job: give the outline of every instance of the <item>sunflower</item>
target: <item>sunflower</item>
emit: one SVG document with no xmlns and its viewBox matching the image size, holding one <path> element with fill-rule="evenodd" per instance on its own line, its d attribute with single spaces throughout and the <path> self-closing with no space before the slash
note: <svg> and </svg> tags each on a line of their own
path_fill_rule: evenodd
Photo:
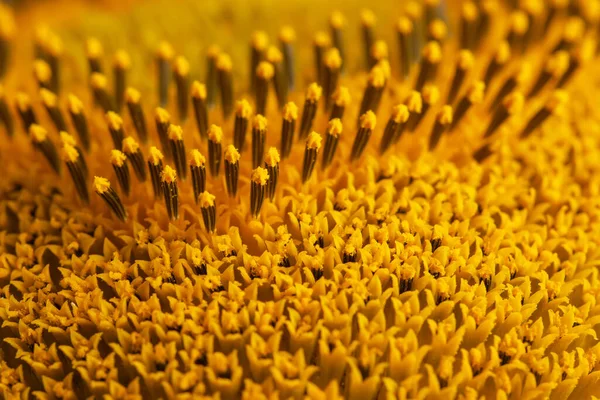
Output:
<svg viewBox="0 0 600 400">
<path fill-rule="evenodd" d="M 5 399 L 151 399 L 155 398 L 434 399 L 578 399 L 599 397 L 600 261 L 600 127 L 596 48 L 600 26 L 599 0 L 430 0 L 401 2 L 297 1 L 106 1 L 89 3 L 60 0 L 0 5 L 0 160 L 0 392 Z"/>
</svg>

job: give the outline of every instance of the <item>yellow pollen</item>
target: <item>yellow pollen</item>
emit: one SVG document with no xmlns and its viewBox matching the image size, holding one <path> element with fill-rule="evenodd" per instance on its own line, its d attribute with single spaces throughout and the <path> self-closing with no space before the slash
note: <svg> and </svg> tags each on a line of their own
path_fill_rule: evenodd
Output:
<svg viewBox="0 0 600 400">
<path fill-rule="evenodd" d="M 253 47 L 257 50 L 262 51 L 266 49 L 268 45 L 269 41 L 268 35 L 263 31 L 257 31 L 253 33 L 251 41 Z"/>
<path fill-rule="evenodd" d="M 166 183 L 173 183 L 175 182 L 177 177 L 175 169 L 174 169 L 168 165 L 166 165 L 161 173 L 161 180 Z"/>
<path fill-rule="evenodd" d="M 341 121 L 339 118 L 335 118 L 331 120 L 330 119 L 328 126 L 328 134 L 337 138 L 341 135 L 343 130 L 343 126 Z"/>
<path fill-rule="evenodd" d="M 555 112 L 565 106 L 569 99 L 569 96 L 567 92 L 563 90 L 556 90 L 548 101 L 545 107 L 550 111 Z"/>
<path fill-rule="evenodd" d="M 131 60 L 129 55 L 126 51 L 122 50 L 118 50 L 115 54 L 114 61 L 115 65 L 120 68 L 123 69 L 129 69 L 131 65 Z"/>
<path fill-rule="evenodd" d="M 248 101 L 244 99 L 241 100 L 236 102 L 236 115 L 240 117 L 245 119 L 249 119 L 252 113 L 252 109 Z"/>
<path fill-rule="evenodd" d="M 428 27 L 431 37 L 439 41 L 440 41 L 446 38 L 448 29 L 446 23 L 440 19 L 436 19 L 430 23 L 429 27 Z"/>
<path fill-rule="evenodd" d="M 280 41 L 284 43 L 291 43 L 295 41 L 296 39 L 296 34 L 294 29 L 290 26 L 285 26 L 281 28 L 279 36 Z"/>
<path fill-rule="evenodd" d="M 62 157 L 65 162 L 76 163 L 79 158 L 79 154 L 77 150 L 73 146 L 69 144 L 66 144 L 63 146 Z"/>
<path fill-rule="evenodd" d="M 477 81 L 469 88 L 467 94 L 469 101 L 473 104 L 479 104 L 483 102 L 485 89 L 485 83 L 482 81 Z"/>
<path fill-rule="evenodd" d="M 123 151 L 127 154 L 133 154 L 137 153 L 139 149 L 139 145 L 135 140 L 134 138 L 130 137 L 126 137 L 123 141 L 122 145 Z"/>
<path fill-rule="evenodd" d="M 278 151 L 275 147 L 270 147 L 267 152 L 265 156 L 265 162 L 268 166 L 273 167 L 277 166 L 278 163 L 279 165 L 280 159 L 280 155 Z"/>
<path fill-rule="evenodd" d="M 418 1 L 410 1 L 406 4 L 405 9 L 405 11 L 408 17 L 413 21 L 417 21 L 422 17 L 423 13 L 423 9 L 422 4 Z"/>
<path fill-rule="evenodd" d="M 156 147 L 152 146 L 149 151 L 149 160 L 152 164 L 153 165 L 159 165 L 162 160 L 163 160 L 164 156 L 160 150 Z"/>
<path fill-rule="evenodd" d="M 36 143 L 41 143 L 47 140 L 47 137 L 48 133 L 46 129 L 41 126 L 36 124 L 32 124 L 29 129 L 30 136 L 32 137 L 33 141 L 38 142 Z"/>
<path fill-rule="evenodd" d="M 441 61 L 442 57 L 442 53 L 441 48 L 438 42 L 434 41 L 431 41 L 426 44 L 422 52 L 422 57 L 432 64 L 437 64 Z"/>
<path fill-rule="evenodd" d="M 345 107 L 349 104 L 351 100 L 350 93 L 348 88 L 344 86 L 339 86 L 332 96 L 336 105 L 341 107 Z"/>
<path fill-rule="evenodd" d="M 423 103 L 421 94 L 420 93 L 416 91 L 412 91 L 409 96 L 407 102 L 407 107 L 410 113 L 416 113 L 420 114 L 422 111 L 422 107 Z"/>
<path fill-rule="evenodd" d="M 307 90 L 307 94 L 306 95 L 307 99 L 313 102 L 318 102 L 322 94 L 322 88 L 316 83 L 311 83 L 308 88 Z"/>
<path fill-rule="evenodd" d="M 64 144 L 75 146 L 76 144 L 75 138 L 67 132 L 63 131 L 60 131 L 59 134 L 61 141 Z"/>
<path fill-rule="evenodd" d="M 188 76 L 190 67 L 189 63 L 186 58 L 182 56 L 178 56 L 175 60 L 174 65 L 174 70 L 177 75 L 182 76 Z"/>
<path fill-rule="evenodd" d="M 453 119 L 453 110 L 451 106 L 449 105 L 444 105 L 441 110 L 438 114 L 437 118 L 440 124 L 444 125 L 448 125 L 452 123 Z"/>
<path fill-rule="evenodd" d="M 98 59 L 102 57 L 103 53 L 103 47 L 101 43 L 98 39 L 94 38 L 89 38 L 86 43 L 86 54 L 88 58 L 93 59 Z"/>
<path fill-rule="evenodd" d="M 22 92 L 18 92 L 16 96 L 16 100 L 17 106 L 21 111 L 27 110 L 30 106 L 31 104 L 30 99 L 28 95 Z"/>
<path fill-rule="evenodd" d="M 506 41 L 502 41 L 499 46 L 497 52 L 495 56 L 495 60 L 498 64 L 502 65 L 504 64 L 510 59 L 511 55 L 511 51 L 509 43 Z"/>
<path fill-rule="evenodd" d="M 207 191 L 204 191 L 204 192 L 200 194 L 199 199 L 200 206 L 203 208 L 207 208 L 211 207 L 215 205 L 215 196 L 211 194 Z"/>
<path fill-rule="evenodd" d="M 523 11 L 519 10 L 512 13 L 510 17 L 511 21 L 512 30 L 519 35 L 523 35 L 529 28 L 529 20 L 527 14 Z"/>
<path fill-rule="evenodd" d="M 223 133 L 221 128 L 218 126 L 213 124 L 209 127 L 208 132 L 208 136 L 211 141 L 215 143 L 221 143 L 223 137 Z"/>
<path fill-rule="evenodd" d="M 213 44 L 209 46 L 206 53 L 207 53 L 207 57 L 210 58 L 214 59 L 215 58 L 220 54 L 221 50 L 219 46 L 215 44 Z"/>
<path fill-rule="evenodd" d="M 550 57 L 546 66 L 546 70 L 554 77 L 558 77 L 562 76 L 564 72 L 568 69 L 570 61 L 570 55 L 565 51 L 558 51 Z"/>
<path fill-rule="evenodd" d="M 125 96 L 126 100 L 128 103 L 137 104 L 140 102 L 141 97 L 141 93 L 137 90 L 135 88 L 129 87 L 126 89 Z"/>
<path fill-rule="evenodd" d="M 232 164 L 237 164 L 240 159 L 240 155 L 239 151 L 234 147 L 236 146 L 229 144 L 226 148 L 224 154 L 225 160 Z"/>
<path fill-rule="evenodd" d="M 322 139 L 321 135 L 314 131 L 312 131 L 309 135 L 307 141 L 307 148 L 319 150 L 321 146 Z"/>
<path fill-rule="evenodd" d="M 116 130 L 122 129 L 123 121 L 122 119 L 117 113 L 110 111 L 106 113 L 106 120 L 109 125 L 111 129 Z"/>
<path fill-rule="evenodd" d="M 360 13 L 360 17 L 361 23 L 363 26 L 370 27 L 374 26 L 376 22 L 376 17 L 372 10 L 368 9 L 362 9 Z"/>
<path fill-rule="evenodd" d="M 103 177 L 98 176 L 94 176 L 94 188 L 97 193 L 101 194 L 107 192 L 110 188 L 111 186 L 109 180 Z"/>
<path fill-rule="evenodd" d="M 93 88 L 98 89 L 106 89 L 108 84 L 106 76 L 100 73 L 94 72 L 91 76 L 91 84 Z"/>
<path fill-rule="evenodd" d="M 69 93 L 68 98 L 68 106 L 70 111 L 74 114 L 80 114 L 83 110 L 83 103 L 74 95 Z"/>
<path fill-rule="evenodd" d="M 163 109 L 165 108 L 158 107 L 155 110 L 155 116 L 158 121 L 164 124 L 170 121 L 171 117 L 167 110 Z"/>
<path fill-rule="evenodd" d="M 405 123 L 408 119 L 410 115 L 410 113 L 407 106 L 403 104 L 399 104 L 394 107 L 392 112 L 392 116 L 393 120 L 397 123 Z"/>
<path fill-rule="evenodd" d="M 206 158 L 202 155 L 198 149 L 192 149 L 190 152 L 190 165 L 194 166 L 195 167 L 202 167 L 204 166 L 206 162 Z"/>
<path fill-rule="evenodd" d="M 376 117 L 374 113 L 370 110 L 363 114 L 360 118 L 360 124 L 361 128 L 365 129 L 374 130 L 376 126 Z"/>
<path fill-rule="evenodd" d="M 371 86 L 380 88 L 384 86 L 386 81 L 385 75 L 386 75 L 383 69 L 378 66 L 374 66 L 371 70 L 369 74 L 369 78 L 368 79 Z"/>
<path fill-rule="evenodd" d="M 322 31 L 318 31 L 315 35 L 314 40 L 315 45 L 318 47 L 322 48 L 326 48 L 330 46 L 331 44 L 331 40 L 328 34 Z"/>
<path fill-rule="evenodd" d="M 580 39 L 583 35 L 585 31 L 585 23 L 582 18 L 576 17 L 570 17 L 565 25 L 564 38 L 569 42 L 573 43 Z"/>
<path fill-rule="evenodd" d="M 260 78 L 264 80 L 270 80 L 274 75 L 274 68 L 272 64 L 266 61 L 261 61 L 258 65 L 256 69 L 256 75 Z"/>
<path fill-rule="evenodd" d="M 261 131 L 266 131 L 268 123 L 267 119 L 264 116 L 259 114 L 254 117 L 252 122 L 254 130 L 255 129 Z"/>
<path fill-rule="evenodd" d="M 507 96 L 503 101 L 503 105 L 510 115 L 513 115 L 520 112 L 523 108 L 525 100 L 523 95 L 521 92 L 515 91 Z"/>
<path fill-rule="evenodd" d="M 424 102 L 430 105 L 434 105 L 437 104 L 440 98 L 440 93 L 438 88 L 434 85 L 426 85 L 423 89 L 422 95 Z"/>
<path fill-rule="evenodd" d="M 340 68 L 342 63 L 342 60 L 338 49 L 336 48 L 330 48 L 325 55 L 324 60 L 325 65 L 331 70 L 336 70 Z"/>
<path fill-rule="evenodd" d="M 34 74 L 37 80 L 41 82 L 49 82 L 52 76 L 52 72 L 50 66 L 45 61 L 41 60 L 35 60 L 33 65 L 34 69 Z"/>
<path fill-rule="evenodd" d="M 222 53 L 218 55 L 217 62 L 217 67 L 219 70 L 230 71 L 232 70 L 233 66 L 231 58 L 228 54 Z"/>
<path fill-rule="evenodd" d="M 464 19 L 470 22 L 471 22 L 475 21 L 478 17 L 479 12 L 478 11 L 477 7 L 472 1 L 468 1 L 462 4 L 462 15 Z"/>
<path fill-rule="evenodd" d="M 251 175 L 251 179 L 253 182 L 262 186 L 267 184 L 269 177 L 268 171 L 264 168 L 260 167 L 257 167 L 257 168 L 253 170 Z"/>
<path fill-rule="evenodd" d="M 412 33 L 413 29 L 413 22 L 406 16 L 401 16 L 398 20 L 396 26 L 397 30 L 401 33 L 405 35 Z"/>
<path fill-rule="evenodd" d="M 473 66 L 475 62 L 475 60 L 472 52 L 468 50 L 461 50 L 459 54 L 458 63 L 459 69 L 464 70 L 470 70 Z"/>
<path fill-rule="evenodd" d="M 331 13 L 329 21 L 332 27 L 336 28 L 334 29 L 339 29 L 343 28 L 346 22 L 346 18 L 344 16 L 340 11 L 336 10 L 335 10 Z"/>
<path fill-rule="evenodd" d="M 290 102 L 286 103 L 283 109 L 283 118 L 288 121 L 290 121 L 297 120 L 298 116 L 298 108 L 294 102 Z"/>
<path fill-rule="evenodd" d="M 158 57 L 164 60 L 170 60 L 173 58 L 174 54 L 174 50 L 170 43 L 169 43 L 165 41 L 161 41 L 159 44 L 157 51 Z"/>
<path fill-rule="evenodd" d="M 168 128 L 167 133 L 169 139 L 174 141 L 178 141 L 183 140 L 183 131 L 181 127 L 177 125 L 171 124 L 170 124 Z"/>
<path fill-rule="evenodd" d="M 46 107 L 53 108 L 57 105 L 57 96 L 52 92 L 46 89 L 42 88 L 41 90 L 40 88 L 40 96 L 42 100 L 42 101 Z"/>
<path fill-rule="evenodd" d="M 385 41 L 381 40 L 378 40 L 372 45 L 371 50 L 371 56 L 376 60 L 380 60 L 388 57 L 388 47 Z"/>
<path fill-rule="evenodd" d="M 277 64 L 283 61 L 283 56 L 280 50 L 275 46 L 269 46 L 266 53 L 266 60 L 272 64 Z"/>
<path fill-rule="evenodd" d="M 126 155 L 122 152 L 120 150 L 114 149 L 112 150 L 111 151 L 110 162 L 114 165 L 118 167 L 122 167 L 127 159 Z"/>
</svg>

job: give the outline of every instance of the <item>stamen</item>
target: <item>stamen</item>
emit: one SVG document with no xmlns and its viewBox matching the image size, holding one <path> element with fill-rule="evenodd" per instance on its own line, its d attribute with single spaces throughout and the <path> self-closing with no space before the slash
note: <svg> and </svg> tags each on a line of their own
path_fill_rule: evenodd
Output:
<svg viewBox="0 0 600 400">
<path fill-rule="evenodd" d="M 585 63 L 594 57 L 596 50 L 596 41 L 592 39 L 583 42 L 579 48 L 575 49 L 569 61 L 569 65 L 567 69 L 562 76 L 556 86 L 559 88 L 561 88 L 567 84 L 581 65 Z"/>
<path fill-rule="evenodd" d="M 63 147 L 63 152 L 62 156 L 70 173 L 79 197 L 85 204 L 89 204 L 89 194 L 87 186 L 86 172 L 81 169 L 80 154 L 73 146 L 66 144 Z"/>
<path fill-rule="evenodd" d="M 128 53 L 123 50 L 116 51 L 114 62 L 114 80 L 115 90 L 114 94 L 116 103 L 116 107 L 119 112 L 122 108 L 125 98 L 126 80 L 126 74 L 129 69 L 131 65 L 131 61 Z"/>
<path fill-rule="evenodd" d="M 332 96 L 337 87 L 341 69 L 342 61 L 339 50 L 335 48 L 331 48 L 326 52 L 324 62 L 325 64 L 323 80 L 323 87 L 325 103 L 325 110 L 327 111 L 331 108 Z"/>
<path fill-rule="evenodd" d="M 355 138 L 352 149 L 351 158 L 351 162 L 359 159 L 367 145 L 373 131 L 376 125 L 376 117 L 374 113 L 370 110 L 363 114 L 360 118 L 360 127 Z"/>
<path fill-rule="evenodd" d="M 4 90 L 2 85 L 0 82 L 0 122 L 5 128 L 7 133 L 11 138 L 14 134 L 14 121 L 4 95 Z"/>
<path fill-rule="evenodd" d="M 493 134 L 510 116 L 515 114 L 521 111 L 523 107 L 524 103 L 524 96 L 519 92 L 513 92 L 504 99 L 502 103 L 502 107 L 498 108 L 494 114 L 490 123 L 484 134 L 484 138 L 486 138 Z"/>
<path fill-rule="evenodd" d="M 22 122 L 24 130 L 28 133 L 32 124 L 37 124 L 37 119 L 35 114 L 31 105 L 30 99 L 28 95 L 22 92 L 18 92 L 16 95 L 16 100 L 17 110 Z"/>
<path fill-rule="evenodd" d="M 489 32 L 490 28 L 490 21 L 497 15 L 499 6 L 498 0 L 482 0 L 480 6 L 480 20 L 479 25 L 477 29 L 476 37 L 477 45 L 481 44 L 481 40 L 487 36 Z"/>
<path fill-rule="evenodd" d="M 104 112 L 115 111 L 114 102 L 112 96 L 108 93 L 107 88 L 107 78 L 103 75 L 99 73 L 93 73 L 91 77 L 91 84 L 95 103 L 99 105 Z"/>
<path fill-rule="evenodd" d="M 269 175 L 266 169 L 258 167 L 252 171 L 251 178 L 251 214 L 253 218 L 257 218 L 260 213 L 264 199 L 266 191 L 267 184 L 269 179 Z"/>
<path fill-rule="evenodd" d="M 140 148 L 138 143 L 132 137 L 128 137 L 123 140 L 122 146 L 123 150 L 132 166 L 137 178 L 140 182 L 144 182 L 146 179 L 146 175 L 145 162 L 144 156 Z"/>
<path fill-rule="evenodd" d="M 4 9 L 0 9 L 0 17 L 3 25 L 0 28 L 0 78 L 4 77 L 8 68 L 11 51 L 11 47 L 16 31 L 15 19 L 11 9 L 9 9 L 8 6 Z"/>
<path fill-rule="evenodd" d="M 127 219 L 127 214 L 125 210 L 124 206 L 119 197 L 116 191 L 112 188 L 108 179 L 99 176 L 95 176 L 94 181 L 94 188 L 96 193 L 102 197 L 105 202 L 109 207 L 116 217 L 124 223 Z"/>
<path fill-rule="evenodd" d="M 87 122 L 87 118 L 83 112 L 84 107 L 82 102 L 73 94 L 68 94 L 68 103 L 69 111 L 73 125 L 85 150 L 88 151 L 90 150 L 90 139 L 88 126 Z"/>
<path fill-rule="evenodd" d="M 522 10 L 518 10 L 513 12 L 510 16 L 510 30 L 507 36 L 506 40 L 512 49 L 516 49 L 518 52 L 522 52 L 524 49 L 525 36 L 530 27 L 529 24 L 529 19 L 526 13 Z"/>
<path fill-rule="evenodd" d="M 143 109 L 141 105 L 141 95 L 139 91 L 130 87 L 126 89 L 125 95 L 126 101 L 130 116 L 139 139 L 144 143 L 147 143 L 148 137 L 148 133 L 147 129 L 146 120 Z"/>
<path fill-rule="evenodd" d="M 53 122 L 55 126 L 58 131 L 66 131 L 67 129 L 66 123 L 62 113 L 58 106 L 58 99 L 56 95 L 50 91 L 42 88 L 40 91 L 40 96 L 47 112 L 49 116 Z"/>
<path fill-rule="evenodd" d="M 189 80 L 189 63 L 183 56 L 179 56 L 175 59 L 174 66 L 174 75 L 177 92 L 177 105 L 179 120 L 182 124 L 186 121 L 188 114 L 188 110 Z"/>
<path fill-rule="evenodd" d="M 422 90 L 424 85 L 434 79 L 437 72 L 438 66 L 442 59 L 442 52 L 439 43 L 431 40 L 424 48 L 422 52 L 422 57 L 419 75 L 418 75 L 415 86 L 415 90 L 420 91 Z"/>
<path fill-rule="evenodd" d="M 126 196 L 129 196 L 131 189 L 130 174 L 128 166 L 126 163 L 127 158 L 125 154 L 119 150 L 113 149 L 111 152 L 111 156 L 110 160 L 114 170 L 117 177 L 118 182 L 121 189 Z"/>
<path fill-rule="evenodd" d="M 171 61 L 174 55 L 174 51 L 171 45 L 165 41 L 161 41 L 158 46 L 156 61 L 157 67 L 158 88 L 159 106 L 165 108 L 168 102 L 168 94 L 171 75 Z"/>
<path fill-rule="evenodd" d="M 300 125 L 299 138 L 301 139 L 305 139 L 312 128 L 313 122 L 316 115 L 318 102 L 321 97 L 322 89 L 317 83 L 313 83 L 309 85 L 307 90 L 306 97 L 303 109 L 301 121 Z"/>
<path fill-rule="evenodd" d="M 547 11 L 546 18 L 544 24 L 544 32 L 548 31 L 553 21 L 566 10 L 569 3 L 569 1 L 561 0 L 550 0 L 547 5 Z"/>
<path fill-rule="evenodd" d="M 435 41 L 441 45 L 446 38 L 448 33 L 448 29 L 446 24 L 443 20 L 439 19 L 434 19 L 428 26 L 428 32 L 427 41 Z"/>
<path fill-rule="evenodd" d="M 411 21 L 414 27 L 413 32 L 412 38 L 413 46 L 412 45 L 411 63 L 416 62 L 419 58 L 422 47 L 421 33 L 424 27 L 423 24 L 423 8 L 422 4 L 418 1 L 409 1 L 405 8 L 405 12 L 407 16 Z"/>
<path fill-rule="evenodd" d="M 225 152 L 225 163 L 224 161 L 225 174 L 226 186 L 229 196 L 234 197 L 236 196 L 238 183 L 240 153 L 237 150 L 233 145 L 227 145 Z"/>
<path fill-rule="evenodd" d="M 492 150 L 490 144 L 488 143 L 486 144 L 481 146 L 478 150 L 473 153 L 473 158 L 479 163 L 483 162 L 486 159 L 492 154 Z"/>
<path fill-rule="evenodd" d="M 288 90 L 295 90 L 295 61 L 293 44 L 297 38 L 294 29 L 289 26 L 284 26 L 280 32 L 279 38 L 283 55 L 285 74 L 285 84 Z"/>
<path fill-rule="evenodd" d="M 343 30 L 346 24 L 346 20 L 344 16 L 341 12 L 337 11 L 333 11 L 330 17 L 329 21 L 333 47 L 337 49 L 340 57 L 342 61 L 345 59 L 345 54 L 344 37 Z M 343 72 L 344 66 L 342 62 L 340 67 Z"/>
<path fill-rule="evenodd" d="M 344 86 L 339 86 L 335 92 L 333 93 L 332 98 L 334 102 L 332 110 L 330 116 L 330 120 L 337 118 L 341 120 L 344 114 L 346 106 L 349 105 L 351 100 L 348 88 Z"/>
<path fill-rule="evenodd" d="M 34 60 L 33 66 L 33 70 L 34 76 L 37 82 L 40 89 L 50 89 L 51 85 L 52 76 L 52 72 L 50 67 L 48 63 L 43 60 Z"/>
<path fill-rule="evenodd" d="M 401 104 L 394 107 L 391 115 L 385 127 L 379 149 L 380 154 L 384 154 L 388 150 L 390 146 L 398 141 L 403 130 L 403 127 L 408 120 L 410 114 L 406 105 Z"/>
<path fill-rule="evenodd" d="M 267 49 L 266 57 L 267 61 L 272 65 L 274 74 L 272 79 L 279 107 L 281 109 L 287 101 L 288 92 L 287 85 L 287 76 L 285 75 L 283 61 L 283 56 L 280 50 L 276 46 L 272 46 Z"/>
<path fill-rule="evenodd" d="M 252 113 L 251 105 L 244 99 L 236 102 L 236 114 L 234 124 L 234 146 L 239 152 L 243 152 L 245 148 L 246 135 L 250 117 Z"/>
<path fill-rule="evenodd" d="M 259 114 L 255 116 L 253 120 L 252 135 L 252 168 L 255 168 L 262 164 L 265 148 L 266 142 L 266 138 L 267 120 L 264 116 Z"/>
<path fill-rule="evenodd" d="M 220 127 L 215 125 L 211 125 L 208 131 L 208 139 L 209 137 L 208 145 L 209 169 L 211 176 L 216 177 L 219 175 L 220 168 L 222 156 L 222 143 L 223 133 Z"/>
<path fill-rule="evenodd" d="M 265 115 L 266 109 L 269 87 L 269 83 L 274 75 L 274 68 L 269 62 L 263 61 L 259 63 L 256 69 L 255 91 L 256 99 L 256 104 L 257 114 Z"/>
<path fill-rule="evenodd" d="M 324 32 L 320 31 L 316 33 L 314 40 L 314 47 L 315 67 L 317 74 L 316 81 L 320 86 L 323 82 L 323 73 L 324 64 L 323 62 L 326 50 L 331 46 L 331 42 L 329 36 Z"/>
<path fill-rule="evenodd" d="M 473 50 L 478 39 L 477 36 L 479 12 L 475 3 L 470 0 L 462 4 L 461 13 L 460 45 L 461 49 Z"/>
<path fill-rule="evenodd" d="M 218 77 L 222 106 L 222 110 L 224 118 L 228 118 L 233 109 L 233 88 L 232 65 L 231 58 L 226 54 L 220 54 L 217 60 Z"/>
<path fill-rule="evenodd" d="M 309 180 L 313 172 L 314 168 L 316 164 L 318 153 L 321 147 L 322 137 L 316 132 L 312 131 L 309 135 L 307 141 L 304 155 L 303 168 L 302 178 L 302 182 L 305 183 Z"/>
<path fill-rule="evenodd" d="M 414 27 L 412 21 L 406 16 L 402 16 L 398 21 L 396 27 L 398 36 L 400 60 L 400 76 L 404 78 L 408 76 L 411 67 L 414 42 L 413 38 L 414 32 Z"/>
<path fill-rule="evenodd" d="M 281 157 L 285 159 L 290 155 L 293 142 L 293 138 L 297 119 L 298 117 L 298 108 L 295 103 L 289 101 L 284 107 L 283 111 L 283 115 L 281 139 L 281 145 L 280 149 L 281 153 Z"/>
<path fill-rule="evenodd" d="M 563 34 L 559 42 L 555 47 L 552 52 L 563 50 L 569 50 L 573 48 L 577 42 L 579 42 L 585 33 L 585 23 L 583 19 L 577 16 L 573 16 L 568 19 L 564 25 L 564 29 Z"/>
<path fill-rule="evenodd" d="M 210 234 L 216 231 L 216 213 L 215 196 L 204 190 L 200 196 L 200 202 L 202 215 L 205 228 Z"/>
<path fill-rule="evenodd" d="M 211 45 L 207 51 L 207 69 L 205 83 L 206 81 L 206 98 L 207 108 L 213 108 L 216 101 L 218 85 L 217 72 L 217 58 L 220 53 L 220 49 L 218 45 Z"/>
<path fill-rule="evenodd" d="M 477 81 L 469 88 L 467 92 L 458 103 L 454 116 L 452 124 L 450 129 L 452 130 L 458 125 L 469 110 L 473 105 L 482 103 L 484 98 L 485 84 L 481 81 Z"/>
<path fill-rule="evenodd" d="M 421 113 L 417 114 L 415 119 L 411 119 L 411 125 L 408 126 L 409 131 L 413 132 L 418 127 L 420 123 L 425 117 L 427 113 L 431 108 L 437 104 L 440 98 L 440 94 L 438 88 L 432 85 L 428 85 L 424 87 L 422 96 L 423 102 L 422 109 Z"/>
<path fill-rule="evenodd" d="M 360 15 L 365 59 L 365 64 L 368 68 L 372 68 L 376 63 L 371 57 L 370 52 L 372 47 L 375 40 L 374 27 L 376 23 L 376 18 L 374 14 L 371 10 L 367 9 L 363 9 Z"/>
<path fill-rule="evenodd" d="M 438 114 L 430 138 L 429 147 L 429 151 L 433 151 L 436 147 L 443 133 L 447 131 L 450 126 L 451 126 L 453 118 L 453 110 L 451 106 L 445 105 Z"/>
<path fill-rule="evenodd" d="M 36 149 L 41 152 L 49 163 L 53 170 L 58 174 L 60 174 L 60 160 L 56 148 L 54 144 L 48 137 L 48 132 L 42 127 L 33 122 L 28 130 L 33 144 Z"/>
<path fill-rule="evenodd" d="M 164 157 L 158 148 L 153 146 L 150 148 L 150 152 L 147 163 L 150 174 L 154 194 L 155 198 L 161 196 L 163 192 L 162 189 L 162 182 L 160 176 L 163 169 L 163 161 Z"/>
<path fill-rule="evenodd" d="M 360 117 L 369 110 L 377 112 L 382 96 L 386 82 L 385 71 L 379 66 L 374 66 L 371 70 L 369 76 L 367 86 L 363 95 L 359 112 Z"/>
<path fill-rule="evenodd" d="M 206 160 L 204 156 L 196 149 L 192 149 L 190 153 L 190 168 L 192 179 L 193 188 L 194 194 L 194 199 L 196 203 L 198 203 L 198 199 L 201 193 L 205 192 L 206 184 L 206 171 L 205 166 Z"/>
<path fill-rule="evenodd" d="M 106 119 L 111 137 L 112 138 L 114 147 L 118 149 L 121 148 L 122 142 L 125 137 L 123 126 L 123 121 L 121 117 L 114 112 L 110 111 L 106 115 Z"/>
<path fill-rule="evenodd" d="M 257 85 L 257 77 L 255 74 L 257 70 L 259 63 L 265 59 L 265 53 L 269 43 L 268 37 L 266 33 L 262 31 L 257 31 L 252 35 L 251 46 L 251 57 L 250 74 L 251 78 L 250 85 L 250 89 L 251 93 L 255 92 Z"/>
<path fill-rule="evenodd" d="M 207 86 L 195 80 L 192 84 L 192 103 L 197 126 L 201 139 L 207 139 L 208 119 Z"/>
<path fill-rule="evenodd" d="M 161 174 L 161 178 L 164 198 L 167 211 L 168 215 L 171 220 L 176 220 L 179 216 L 179 210 L 178 187 L 176 179 L 177 177 L 176 172 L 168 165 L 166 165 L 163 170 Z"/>
<path fill-rule="evenodd" d="M 322 159 L 322 169 L 325 170 L 331 163 L 335 155 L 338 146 L 339 140 L 340 135 L 342 134 L 343 128 L 341 121 L 338 117 L 329 121 L 323 154 Z"/>
<path fill-rule="evenodd" d="M 75 138 L 71 135 L 65 131 L 60 131 L 59 134 L 63 147 L 66 145 L 73 147 L 78 154 L 78 162 L 81 169 L 86 179 L 88 175 L 88 169 L 86 161 L 82 151 L 77 144 Z"/>
<path fill-rule="evenodd" d="M 425 20 L 427 25 L 428 25 L 436 18 L 439 13 L 439 9 L 441 1 L 442 0 L 424 0 L 425 10 Z"/>
<path fill-rule="evenodd" d="M 568 94 L 562 90 L 556 90 L 552 96 L 542 109 L 541 109 L 530 119 L 521 133 L 519 138 L 524 139 L 528 137 L 550 117 L 551 115 L 556 114 L 561 110 L 568 101 Z"/>
<path fill-rule="evenodd" d="M 267 185 L 266 194 L 272 203 L 274 198 L 277 185 L 278 181 L 280 156 L 279 153 L 275 147 L 270 147 L 265 157 L 265 169 L 267 170 L 269 177 Z"/>
<path fill-rule="evenodd" d="M 416 91 L 412 91 L 408 97 L 405 103 L 409 112 L 409 118 L 406 123 L 405 126 L 409 131 L 413 131 L 418 122 L 422 118 L 423 110 L 423 102 L 422 97 L 420 93 Z"/>
<path fill-rule="evenodd" d="M 452 82 L 450 86 L 450 90 L 448 94 L 447 103 L 452 104 L 458 94 L 467 74 L 473 67 L 475 62 L 474 57 L 471 51 L 467 50 L 461 50 L 458 58 L 457 65 L 454 76 Z"/>
<path fill-rule="evenodd" d="M 499 71 L 507 64 L 511 57 L 511 49 L 509 43 L 506 41 L 502 41 L 499 46 L 494 56 L 489 63 L 484 76 L 483 81 L 487 87 L 498 71 Z"/>
<path fill-rule="evenodd" d="M 187 165 L 185 147 L 183 137 L 183 131 L 181 127 L 176 125 L 171 124 L 168 128 L 168 136 L 171 150 L 171 154 L 174 162 L 177 173 L 181 178 L 183 180 L 185 180 L 187 176 Z"/>
<path fill-rule="evenodd" d="M 569 62 L 570 58 L 568 52 L 560 50 L 551 55 L 546 64 L 543 70 L 539 75 L 537 80 L 531 89 L 527 97 L 533 97 L 540 93 L 542 90 L 551 79 L 558 79 L 566 72 L 569 67 Z"/>
<path fill-rule="evenodd" d="M 90 76 L 95 73 L 102 73 L 103 69 L 101 64 L 101 60 L 104 52 L 102 44 L 95 38 L 89 38 L 86 43 L 86 54 L 88 61 Z"/>
<path fill-rule="evenodd" d="M 162 149 L 167 158 L 171 158 L 171 151 L 169 142 L 168 137 L 168 129 L 171 123 L 171 117 L 169 113 L 163 108 L 157 107 L 155 110 L 155 119 L 156 127 Z"/>
<path fill-rule="evenodd" d="M 530 64 L 523 62 L 520 67 L 516 74 L 511 75 L 497 93 L 495 98 L 490 104 L 489 111 L 493 110 L 497 108 L 506 96 L 524 83 L 529 82 L 531 75 L 531 68 Z"/>
</svg>

